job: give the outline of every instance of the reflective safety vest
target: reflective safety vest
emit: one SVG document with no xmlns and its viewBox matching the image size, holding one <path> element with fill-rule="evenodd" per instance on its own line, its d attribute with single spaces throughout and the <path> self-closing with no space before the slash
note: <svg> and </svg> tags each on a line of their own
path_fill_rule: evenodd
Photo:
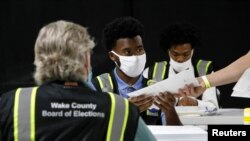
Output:
<svg viewBox="0 0 250 141">
<path fill-rule="evenodd" d="M 169 66 L 167 61 L 163 61 L 161 62 L 157 62 L 153 65 L 155 66 L 149 67 L 149 70 L 148 79 L 147 85 L 152 85 L 153 83 L 161 81 L 167 78 L 168 76 L 168 70 Z M 208 69 L 212 62 L 212 61 L 201 60 L 201 58 L 197 63 L 195 69 L 195 70 L 198 74 L 200 76 L 206 75 L 207 74 L 212 72 L 208 72 Z"/>
<path fill-rule="evenodd" d="M 102 92 L 114 92 L 114 85 L 112 81 L 112 77 L 111 77 L 110 73 L 104 73 L 104 74 L 97 76 L 96 79 L 97 79 Z"/>
<path fill-rule="evenodd" d="M 148 86 L 160 81 L 164 80 L 164 79 L 168 78 L 169 64 L 167 61 L 164 61 L 160 62 L 156 62 L 153 66 L 149 67 L 148 74 L 148 79 L 147 84 Z M 211 67 L 212 61 L 203 60 L 199 59 L 195 64 L 197 65 L 194 68 L 194 73 L 198 75 L 198 76 L 202 76 L 211 73 L 212 71 Z M 217 88 L 216 90 L 216 94 L 218 105 L 220 105 L 220 92 Z M 201 96 L 199 96 L 198 99 L 201 99 Z"/>
<path fill-rule="evenodd" d="M 16 90 L 15 94 L 13 120 L 14 118 L 14 141 L 35 141 L 36 139 L 36 128 L 40 128 L 36 126 L 36 116 L 35 118 L 36 112 L 36 103 L 37 101 L 36 96 L 38 87 L 33 87 L 31 88 L 23 88 L 25 89 L 20 88 Z M 110 115 L 108 125 L 106 137 L 106 141 L 122 141 L 124 140 L 125 128 L 126 130 L 129 114 L 129 101 L 121 97 L 111 93 L 109 93 L 109 94 L 111 101 Z"/>
<path fill-rule="evenodd" d="M 118 90 L 116 88 L 118 87 L 116 81 L 115 82 L 113 72 L 111 73 L 105 73 L 98 76 L 93 80 L 95 81 L 92 81 L 94 85 L 97 89 L 101 89 L 102 92 L 109 92 L 118 93 Z M 154 119 L 156 117 L 160 117 L 160 113 L 159 113 L 157 109 L 157 111 L 147 110 L 144 114 L 144 111 L 141 115 L 146 123 L 149 124 L 153 124 L 154 120 L 158 120 L 156 119 Z M 145 86 L 147 86 L 146 82 L 148 81 L 145 79 L 144 78 L 145 82 L 143 82 Z M 160 121 L 157 121 L 157 125 L 159 122 Z M 152 116 L 154 118 L 153 119 L 151 118 Z M 150 117 L 148 117 L 149 115 Z"/>
</svg>

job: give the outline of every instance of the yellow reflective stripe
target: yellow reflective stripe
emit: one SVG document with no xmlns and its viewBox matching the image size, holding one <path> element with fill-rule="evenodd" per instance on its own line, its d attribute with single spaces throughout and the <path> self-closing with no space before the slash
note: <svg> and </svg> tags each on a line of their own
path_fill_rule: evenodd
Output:
<svg viewBox="0 0 250 141">
<path fill-rule="evenodd" d="M 123 126 L 122 128 L 120 141 L 123 141 L 124 140 L 124 136 L 125 130 L 127 124 L 129 113 L 129 104 L 127 99 L 123 99 L 125 100 L 125 113 L 124 117 Z"/>
<path fill-rule="evenodd" d="M 114 89 L 113 86 L 112 80 L 110 74 L 108 74 L 108 77 L 112 90 Z"/>
<path fill-rule="evenodd" d="M 152 79 L 154 79 L 156 74 L 157 66 L 158 68 L 158 63 L 156 62 L 154 66 L 153 75 Z"/>
<path fill-rule="evenodd" d="M 166 71 L 166 67 L 167 63 L 168 62 L 164 61 L 164 65 L 162 75 L 162 79 L 163 81 Z"/>
<path fill-rule="evenodd" d="M 110 141 L 112 128 L 114 118 L 115 106 L 116 102 L 113 94 L 109 92 L 109 93 L 111 100 L 111 105 L 110 116 L 109 121 L 107 134 L 106 141 Z"/>
<path fill-rule="evenodd" d="M 100 76 L 97 76 L 97 79 L 100 85 L 101 89 L 103 88 L 103 84 L 101 79 Z"/>
<path fill-rule="evenodd" d="M 250 117 L 246 117 L 245 115 L 244 120 L 246 122 L 250 122 Z"/>
<path fill-rule="evenodd" d="M 30 111 L 31 109 L 30 116 L 30 120 L 31 118 L 30 122 L 31 128 L 30 126 L 31 131 L 30 135 L 31 141 L 35 141 L 35 108 L 36 98 L 36 94 L 38 87 L 34 87 L 32 91 L 31 100 L 30 104 L 31 102 L 30 108 L 31 106 Z"/>
<path fill-rule="evenodd" d="M 19 99 L 21 88 L 18 88 L 15 94 L 14 107 L 14 116 L 13 114 L 14 118 L 14 141 L 18 141 L 18 113 Z"/>
<path fill-rule="evenodd" d="M 196 66 L 197 71 L 199 71 L 199 67 L 202 61 L 203 60 L 199 60 Z"/>
<path fill-rule="evenodd" d="M 147 81 L 147 86 L 148 86 L 154 83 L 155 81 L 151 79 Z"/>
<path fill-rule="evenodd" d="M 213 62 L 211 61 L 210 61 L 206 64 L 205 71 L 206 75 L 208 70 L 209 65 Z"/>
</svg>

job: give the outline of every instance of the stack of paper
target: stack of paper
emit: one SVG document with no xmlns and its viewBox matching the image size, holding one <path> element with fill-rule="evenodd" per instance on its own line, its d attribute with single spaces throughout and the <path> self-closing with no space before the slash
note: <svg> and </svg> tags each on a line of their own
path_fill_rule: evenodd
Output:
<svg viewBox="0 0 250 141">
<path fill-rule="evenodd" d="M 233 92 L 231 96 L 238 97 L 250 98 L 250 68 L 248 68 L 243 74 L 236 84 L 233 89 Z"/>
<path fill-rule="evenodd" d="M 198 106 L 179 106 L 175 107 L 176 111 L 179 116 L 204 116 L 208 115 L 206 116 L 214 115 L 218 114 L 218 110 L 216 108 L 214 109 L 205 109 Z"/>
<path fill-rule="evenodd" d="M 155 136 L 157 140 L 158 141 L 207 141 L 207 132 L 199 127 L 195 126 L 148 126 L 151 131 Z"/>
<path fill-rule="evenodd" d="M 199 86 L 199 83 L 196 78 L 191 75 L 190 74 L 190 70 L 187 70 L 183 71 L 174 76 L 164 80 L 156 83 L 147 87 L 133 92 L 128 94 L 130 97 L 142 95 L 141 94 L 155 95 L 160 93 L 161 92 L 165 92 L 167 91 L 171 93 L 178 93 L 179 89 L 185 87 L 185 85 L 192 84 L 195 86 Z"/>
</svg>

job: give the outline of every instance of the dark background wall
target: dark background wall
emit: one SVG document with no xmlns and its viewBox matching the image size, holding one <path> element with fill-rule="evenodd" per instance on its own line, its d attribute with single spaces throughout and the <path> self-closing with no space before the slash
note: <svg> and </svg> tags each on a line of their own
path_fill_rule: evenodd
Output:
<svg viewBox="0 0 250 141">
<path fill-rule="evenodd" d="M 118 17 L 125 16 L 132 16 L 140 20 L 145 26 L 145 34 L 144 43 L 147 53 L 148 65 L 165 58 L 164 54 L 159 48 L 159 35 L 161 30 L 168 25 L 175 22 L 189 22 L 197 26 L 201 30 L 203 46 L 195 51 L 195 56 L 204 59 L 210 59 L 214 61 L 217 70 L 222 68 L 242 55 L 247 53 L 250 49 L 248 42 L 250 37 L 250 1 L 246 0 L 104 0 L 35 0 L 31 1 L 25 0 L 6 0 L 0 2 L 0 92 L 2 93 L 19 86 L 29 86 L 33 85 L 32 74 L 34 70 L 33 61 L 33 49 L 36 37 L 40 28 L 44 25 L 50 22 L 62 19 L 72 21 L 88 27 L 91 35 L 94 36 L 97 43 L 92 60 L 93 71 L 95 75 L 109 71 L 115 66 L 107 59 L 107 54 L 104 50 L 101 43 L 101 33 L 105 24 Z M 222 107 L 250 107 L 250 99 L 234 98 L 230 97 L 231 91 L 234 84 L 230 85 L 219 87 L 221 91 Z"/>
</svg>

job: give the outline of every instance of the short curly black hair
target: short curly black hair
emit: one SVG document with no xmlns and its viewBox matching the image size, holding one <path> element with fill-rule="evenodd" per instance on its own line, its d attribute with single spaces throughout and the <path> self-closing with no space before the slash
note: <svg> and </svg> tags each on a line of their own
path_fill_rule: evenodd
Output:
<svg viewBox="0 0 250 141">
<path fill-rule="evenodd" d="M 190 43 L 192 48 L 196 48 L 201 45 L 201 37 L 199 32 L 192 24 L 188 23 L 184 22 L 186 23 L 176 23 L 171 25 L 164 29 L 160 36 L 160 47 L 165 51 L 171 47 L 173 45 L 183 44 L 186 43 Z"/>
<path fill-rule="evenodd" d="M 109 23 L 104 27 L 103 34 L 103 44 L 107 51 L 111 51 L 114 47 L 117 40 L 121 38 L 133 38 L 138 35 L 142 37 L 143 38 L 144 31 L 143 33 L 144 27 L 140 21 L 134 18 L 130 17 L 122 17 L 120 18 L 114 19 L 113 21 Z"/>
</svg>

